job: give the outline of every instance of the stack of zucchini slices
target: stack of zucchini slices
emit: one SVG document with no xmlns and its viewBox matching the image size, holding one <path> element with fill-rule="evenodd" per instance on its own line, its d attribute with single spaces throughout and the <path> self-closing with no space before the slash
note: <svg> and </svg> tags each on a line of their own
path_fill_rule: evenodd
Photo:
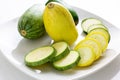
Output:
<svg viewBox="0 0 120 80">
<path fill-rule="evenodd" d="M 108 28 L 104 26 L 102 22 L 99 20 L 95 18 L 87 18 L 83 20 L 81 24 L 81 26 L 84 32 L 87 34 L 85 38 L 76 45 L 74 49 L 78 51 L 80 53 L 81 59 L 78 64 L 78 66 L 79 66 L 83 67 L 91 65 L 93 62 L 99 59 L 104 51 L 106 51 L 108 44 L 110 40 L 110 34 Z"/>
<path fill-rule="evenodd" d="M 70 50 L 70 49 L 67 43 L 65 42 L 57 42 L 55 43 L 50 46 L 41 47 L 32 51 L 25 56 L 25 62 L 27 66 L 31 66 L 31 67 L 35 66 L 39 66 L 43 64 L 48 62 L 52 63 L 52 64 L 55 69 L 63 71 L 63 70 L 67 70 L 77 65 L 80 59 L 80 56 L 78 52 L 73 50 Z"/>
</svg>

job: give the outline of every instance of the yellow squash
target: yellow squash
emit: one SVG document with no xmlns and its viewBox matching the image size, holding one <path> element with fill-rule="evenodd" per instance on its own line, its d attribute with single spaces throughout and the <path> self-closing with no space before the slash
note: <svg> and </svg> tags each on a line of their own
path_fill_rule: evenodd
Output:
<svg viewBox="0 0 120 80">
<path fill-rule="evenodd" d="M 50 2 L 50 3 L 46 5 L 46 7 L 44 11 L 43 18 L 46 31 L 51 38 L 56 42 L 57 41 L 65 41 L 69 44 L 71 45 L 72 44 L 75 42 L 78 36 L 78 33 L 76 29 L 74 21 L 71 14 L 70 13 L 67 8 L 66 8 L 62 5 L 58 3 L 54 2 Z"/>
</svg>

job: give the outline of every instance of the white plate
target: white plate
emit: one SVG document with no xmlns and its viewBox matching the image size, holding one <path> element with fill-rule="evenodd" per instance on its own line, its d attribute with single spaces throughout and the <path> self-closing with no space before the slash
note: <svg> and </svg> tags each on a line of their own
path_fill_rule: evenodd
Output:
<svg viewBox="0 0 120 80">
<path fill-rule="evenodd" d="M 79 23 L 77 27 L 78 29 L 79 27 L 79 32 L 80 34 L 79 39 L 82 39 L 83 37 L 83 36 L 80 24 L 82 19 L 89 17 L 94 17 L 99 19 L 103 21 L 103 22 L 109 29 L 111 36 L 111 40 L 109 44 L 108 48 L 104 54 L 101 58 L 101 59 L 95 62 L 92 66 L 84 68 L 74 68 L 70 70 L 64 71 L 58 71 L 51 67 L 50 65 L 46 64 L 38 68 L 34 69 L 26 67 L 24 63 L 24 55 L 30 51 L 31 50 L 38 47 L 45 45 L 49 45 L 51 41 L 51 40 L 47 35 L 37 40 L 27 40 L 21 37 L 18 32 L 17 28 L 17 24 L 18 18 L 12 20 L 7 22 L 0 26 L 0 49 L 2 53 L 11 63 L 12 64 L 16 67 L 21 71 L 22 71 L 28 75 L 36 79 L 43 80 L 68 80 L 75 79 L 73 80 L 80 79 L 93 73 L 99 70 L 105 66 L 113 60 L 119 55 L 120 47 L 119 48 L 120 42 L 119 44 L 120 38 L 119 36 L 118 38 L 118 34 L 120 34 L 120 30 L 111 24 L 97 16 L 94 15 L 86 11 L 82 10 L 78 8 L 74 8 L 77 12 L 79 16 Z"/>
</svg>

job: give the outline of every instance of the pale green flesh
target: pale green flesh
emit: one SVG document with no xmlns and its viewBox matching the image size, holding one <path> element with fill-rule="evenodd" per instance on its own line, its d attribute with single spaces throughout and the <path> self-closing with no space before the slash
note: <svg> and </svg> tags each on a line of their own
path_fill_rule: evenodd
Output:
<svg viewBox="0 0 120 80">
<path fill-rule="evenodd" d="M 78 66 L 83 66 L 90 65 L 95 59 L 95 55 L 90 47 L 82 47 L 78 49 L 79 54 L 80 52 L 81 59 L 78 64 Z"/>
<path fill-rule="evenodd" d="M 79 55 L 78 52 L 74 51 L 70 51 L 70 52 L 67 56 L 62 59 L 58 61 L 54 62 L 54 65 L 58 67 L 63 67 L 71 64 L 75 62 L 77 59 Z"/>
<path fill-rule="evenodd" d="M 63 52 L 65 51 L 68 46 L 67 47 L 67 43 L 63 42 L 61 42 L 53 44 L 53 46 L 56 50 L 57 51 L 56 56 L 57 56 Z"/>
<path fill-rule="evenodd" d="M 54 49 L 51 47 L 41 47 L 43 48 L 39 48 L 35 50 L 34 50 L 27 55 L 25 59 L 26 59 L 26 61 L 30 62 L 34 62 L 39 61 L 46 58 L 53 53 Z"/>
<path fill-rule="evenodd" d="M 82 27 L 85 32 L 87 32 L 88 28 L 92 25 L 97 24 L 101 24 L 103 23 L 99 20 L 92 18 L 88 18 L 90 19 L 86 19 L 82 24 Z"/>
<path fill-rule="evenodd" d="M 108 29 L 104 26 L 100 24 L 95 24 L 97 25 L 93 25 L 89 27 L 87 31 L 88 33 L 92 30 L 96 28 L 102 28 L 106 30 Z"/>
</svg>

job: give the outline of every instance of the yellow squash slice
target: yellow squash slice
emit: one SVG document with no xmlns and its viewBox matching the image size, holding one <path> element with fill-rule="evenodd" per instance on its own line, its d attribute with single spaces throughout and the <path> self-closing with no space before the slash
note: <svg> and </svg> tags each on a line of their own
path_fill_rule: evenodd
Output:
<svg viewBox="0 0 120 80">
<path fill-rule="evenodd" d="M 92 30 L 88 33 L 100 32 L 100 33 L 104 34 L 104 35 L 107 39 L 108 43 L 110 40 L 110 35 L 109 31 L 103 28 L 97 28 Z"/>
<path fill-rule="evenodd" d="M 93 32 L 95 33 L 90 33 L 85 37 L 87 38 L 91 38 L 96 40 L 100 43 L 102 50 L 103 53 L 107 48 L 108 44 L 108 41 L 104 34 L 100 32 Z"/>
<path fill-rule="evenodd" d="M 83 67 L 89 66 L 90 65 L 94 62 L 95 58 L 95 54 L 92 47 L 88 46 L 82 46 L 78 48 L 80 49 L 76 50 L 79 52 L 81 58 L 79 62 L 78 61 L 78 66 Z"/>
<path fill-rule="evenodd" d="M 84 46 L 87 45 L 93 48 L 93 50 L 96 56 L 95 60 L 96 58 L 96 60 L 99 59 L 102 53 L 101 45 L 100 44 L 97 40 L 90 38 L 85 38 L 85 39 L 79 42 L 77 46 L 76 44 L 75 50 L 79 49 L 80 46 Z"/>
</svg>

